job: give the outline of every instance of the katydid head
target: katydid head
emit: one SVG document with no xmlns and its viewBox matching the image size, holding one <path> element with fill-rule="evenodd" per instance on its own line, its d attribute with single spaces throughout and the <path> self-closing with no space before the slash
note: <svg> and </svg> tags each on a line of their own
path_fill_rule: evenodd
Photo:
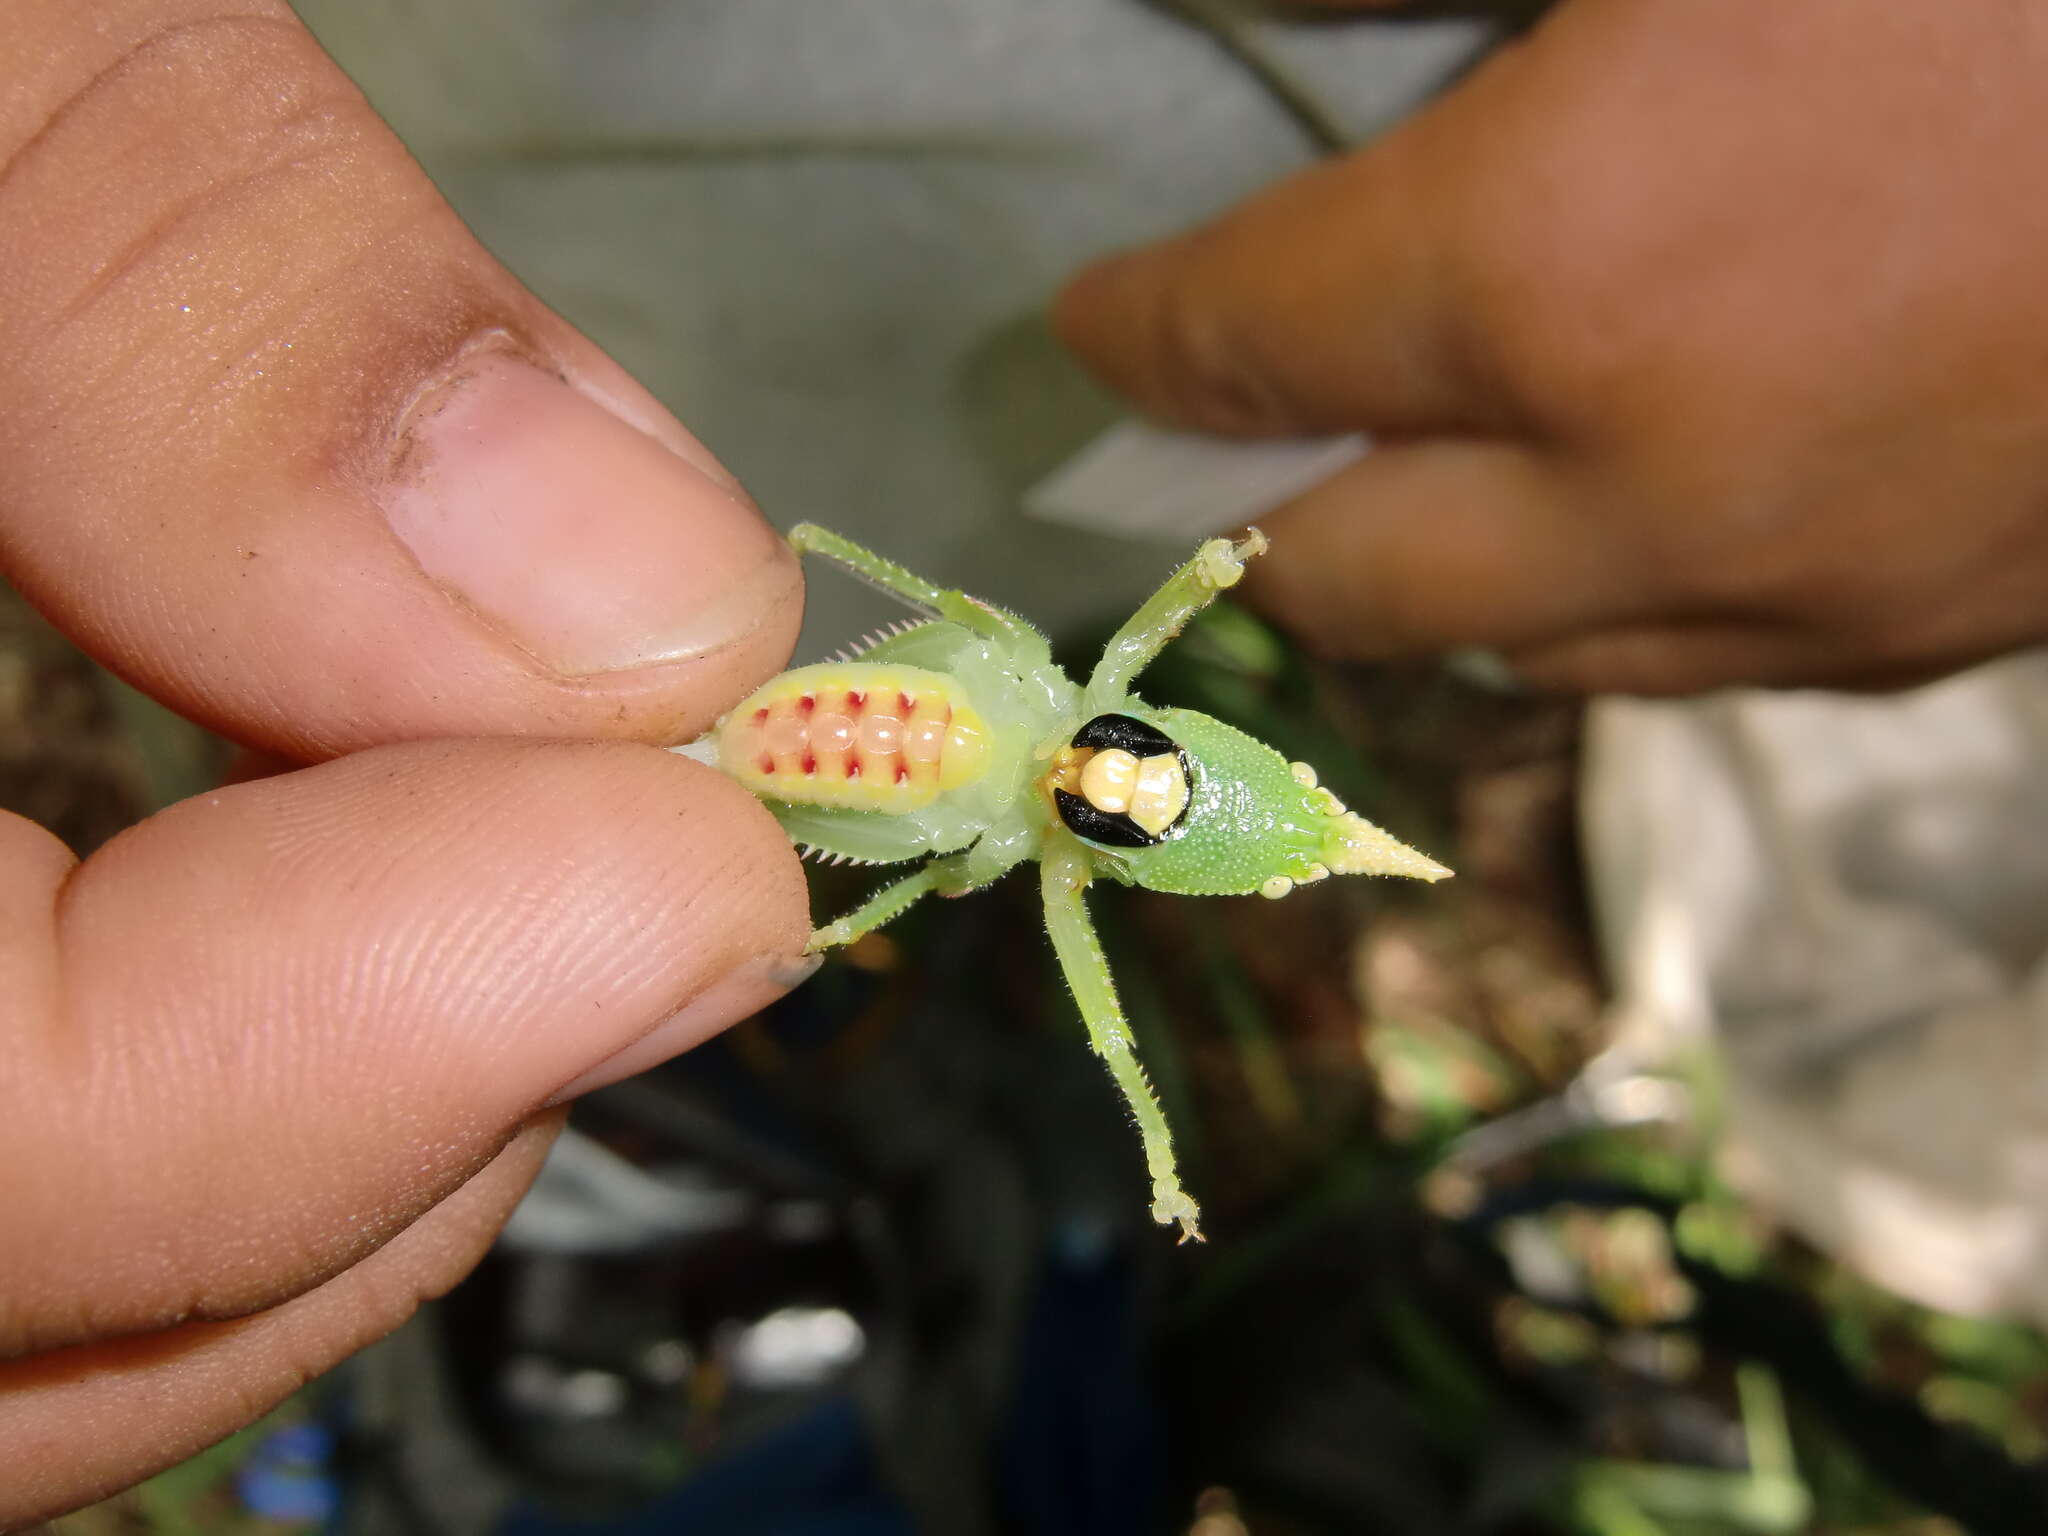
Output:
<svg viewBox="0 0 2048 1536">
<path fill-rule="evenodd" d="M 1186 895 L 1259 894 L 1275 897 L 1334 873 L 1382 873 L 1437 880 L 1451 872 L 1349 811 L 1304 764 L 1290 763 L 1262 742 L 1207 715 L 1185 710 L 1156 710 L 1129 699 L 1121 711 L 1091 718 L 1056 756 L 1046 782 L 1053 808 L 1068 829 L 1100 850 L 1111 867 L 1146 888 Z"/>
</svg>

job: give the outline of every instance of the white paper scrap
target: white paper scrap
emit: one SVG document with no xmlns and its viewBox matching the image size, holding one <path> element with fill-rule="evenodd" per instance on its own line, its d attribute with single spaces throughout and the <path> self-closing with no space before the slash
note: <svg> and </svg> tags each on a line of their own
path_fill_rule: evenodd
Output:
<svg viewBox="0 0 2048 1536">
<path fill-rule="evenodd" d="M 1042 520 L 1133 538 L 1159 538 L 1181 542 L 1245 526 L 1367 454 L 1371 441 L 1362 434 L 1307 439 L 1236 440 L 1167 431 L 1134 421 L 1113 426 L 1024 495 L 1026 513 Z"/>
</svg>

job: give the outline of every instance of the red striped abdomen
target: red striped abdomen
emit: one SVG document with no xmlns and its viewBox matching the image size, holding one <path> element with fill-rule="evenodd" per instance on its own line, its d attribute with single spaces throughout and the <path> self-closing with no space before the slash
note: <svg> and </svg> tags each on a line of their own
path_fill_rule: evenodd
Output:
<svg viewBox="0 0 2048 1536">
<path fill-rule="evenodd" d="M 930 804 L 941 792 L 974 782 L 987 770 L 990 734 L 954 679 L 937 672 L 885 663 L 821 663 L 779 674 L 735 709 L 716 729 L 719 766 L 754 793 L 794 803 L 904 814 Z"/>
</svg>

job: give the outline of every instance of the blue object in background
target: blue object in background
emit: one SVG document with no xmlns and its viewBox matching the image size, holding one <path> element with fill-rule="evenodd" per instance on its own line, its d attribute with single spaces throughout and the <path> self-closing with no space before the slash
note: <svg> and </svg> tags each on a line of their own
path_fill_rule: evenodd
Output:
<svg viewBox="0 0 2048 1536">
<path fill-rule="evenodd" d="M 340 1489 L 329 1468 L 335 1441 L 329 1429 L 313 1421 L 284 1426 L 264 1438 L 233 1475 L 237 1495 L 246 1509 L 254 1515 L 277 1522 L 316 1525 L 332 1520 L 340 1508 Z"/>
<path fill-rule="evenodd" d="M 554 1515 L 531 1505 L 516 1506 L 498 1526 L 497 1536 L 777 1536 L 916 1536 L 908 1517 L 885 1488 L 853 1399 L 841 1394 L 707 1466 L 669 1494 L 631 1514 L 596 1520 L 576 1520 Z"/>
<path fill-rule="evenodd" d="M 1149 1343 L 1132 1253 L 1113 1229 L 1072 1220 L 1058 1233 L 1040 1271 L 1018 1356 L 1018 1376 L 996 1453 L 997 1498 L 1003 1528 L 1022 1536 L 1128 1536 L 1162 1529 L 1167 1463 L 1163 1420 L 1150 1376 Z"/>
<path fill-rule="evenodd" d="M 1107 1231 L 1076 1222 L 1059 1235 L 1044 1261 L 1018 1352 L 1018 1376 L 994 1452 L 996 1486 L 991 1491 L 1000 1528 L 1020 1536 L 1127 1536 L 1159 1529 L 1166 1484 L 1163 1422 L 1151 1383 L 1137 1272 L 1128 1248 Z M 675 1489 L 630 1514 L 594 1519 L 570 1518 L 526 1502 L 513 1508 L 495 1530 L 501 1536 L 915 1536 L 911 1519 L 884 1481 L 852 1396 L 842 1393 L 705 1467 Z"/>
</svg>

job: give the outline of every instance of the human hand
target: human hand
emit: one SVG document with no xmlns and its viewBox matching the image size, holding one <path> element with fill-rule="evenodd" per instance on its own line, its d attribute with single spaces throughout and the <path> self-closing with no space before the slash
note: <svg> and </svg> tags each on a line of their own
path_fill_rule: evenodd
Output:
<svg viewBox="0 0 2048 1536">
<path fill-rule="evenodd" d="M 1087 363 L 1151 414 L 1195 428 L 1246 436 L 1370 429 L 1378 450 L 1267 520 L 1275 549 L 1245 583 L 1248 596 L 1327 651 L 1361 657 L 1472 643 L 1498 648 L 1533 683 L 1665 693 L 1739 682 L 1887 685 L 1933 675 L 2048 635 L 2048 204 L 2029 193 L 2048 134 L 2048 32 L 2033 9 L 1982 0 L 1909 8 L 1820 0 L 1728 6 L 1673 0 L 1566 0 L 1530 34 L 1371 148 L 1307 170 L 1193 234 L 1090 268 L 1060 298 L 1056 323 Z"/>
<path fill-rule="evenodd" d="M 7 7 L 0 115 L 0 569 L 84 647 L 162 700 L 256 749 L 320 766 L 222 790 L 155 816 L 79 866 L 51 835 L 0 815 L 0 1529 L 76 1505 L 200 1449 L 398 1322 L 472 1266 L 538 1166 L 568 1095 L 669 1056 L 763 1004 L 802 972 L 807 903 L 787 841 L 754 799 L 712 771 L 641 744 L 690 736 L 786 659 L 802 602 L 794 560 L 715 461 L 619 370 L 489 259 L 283 5 L 270 0 L 19 0 Z"/>
</svg>

